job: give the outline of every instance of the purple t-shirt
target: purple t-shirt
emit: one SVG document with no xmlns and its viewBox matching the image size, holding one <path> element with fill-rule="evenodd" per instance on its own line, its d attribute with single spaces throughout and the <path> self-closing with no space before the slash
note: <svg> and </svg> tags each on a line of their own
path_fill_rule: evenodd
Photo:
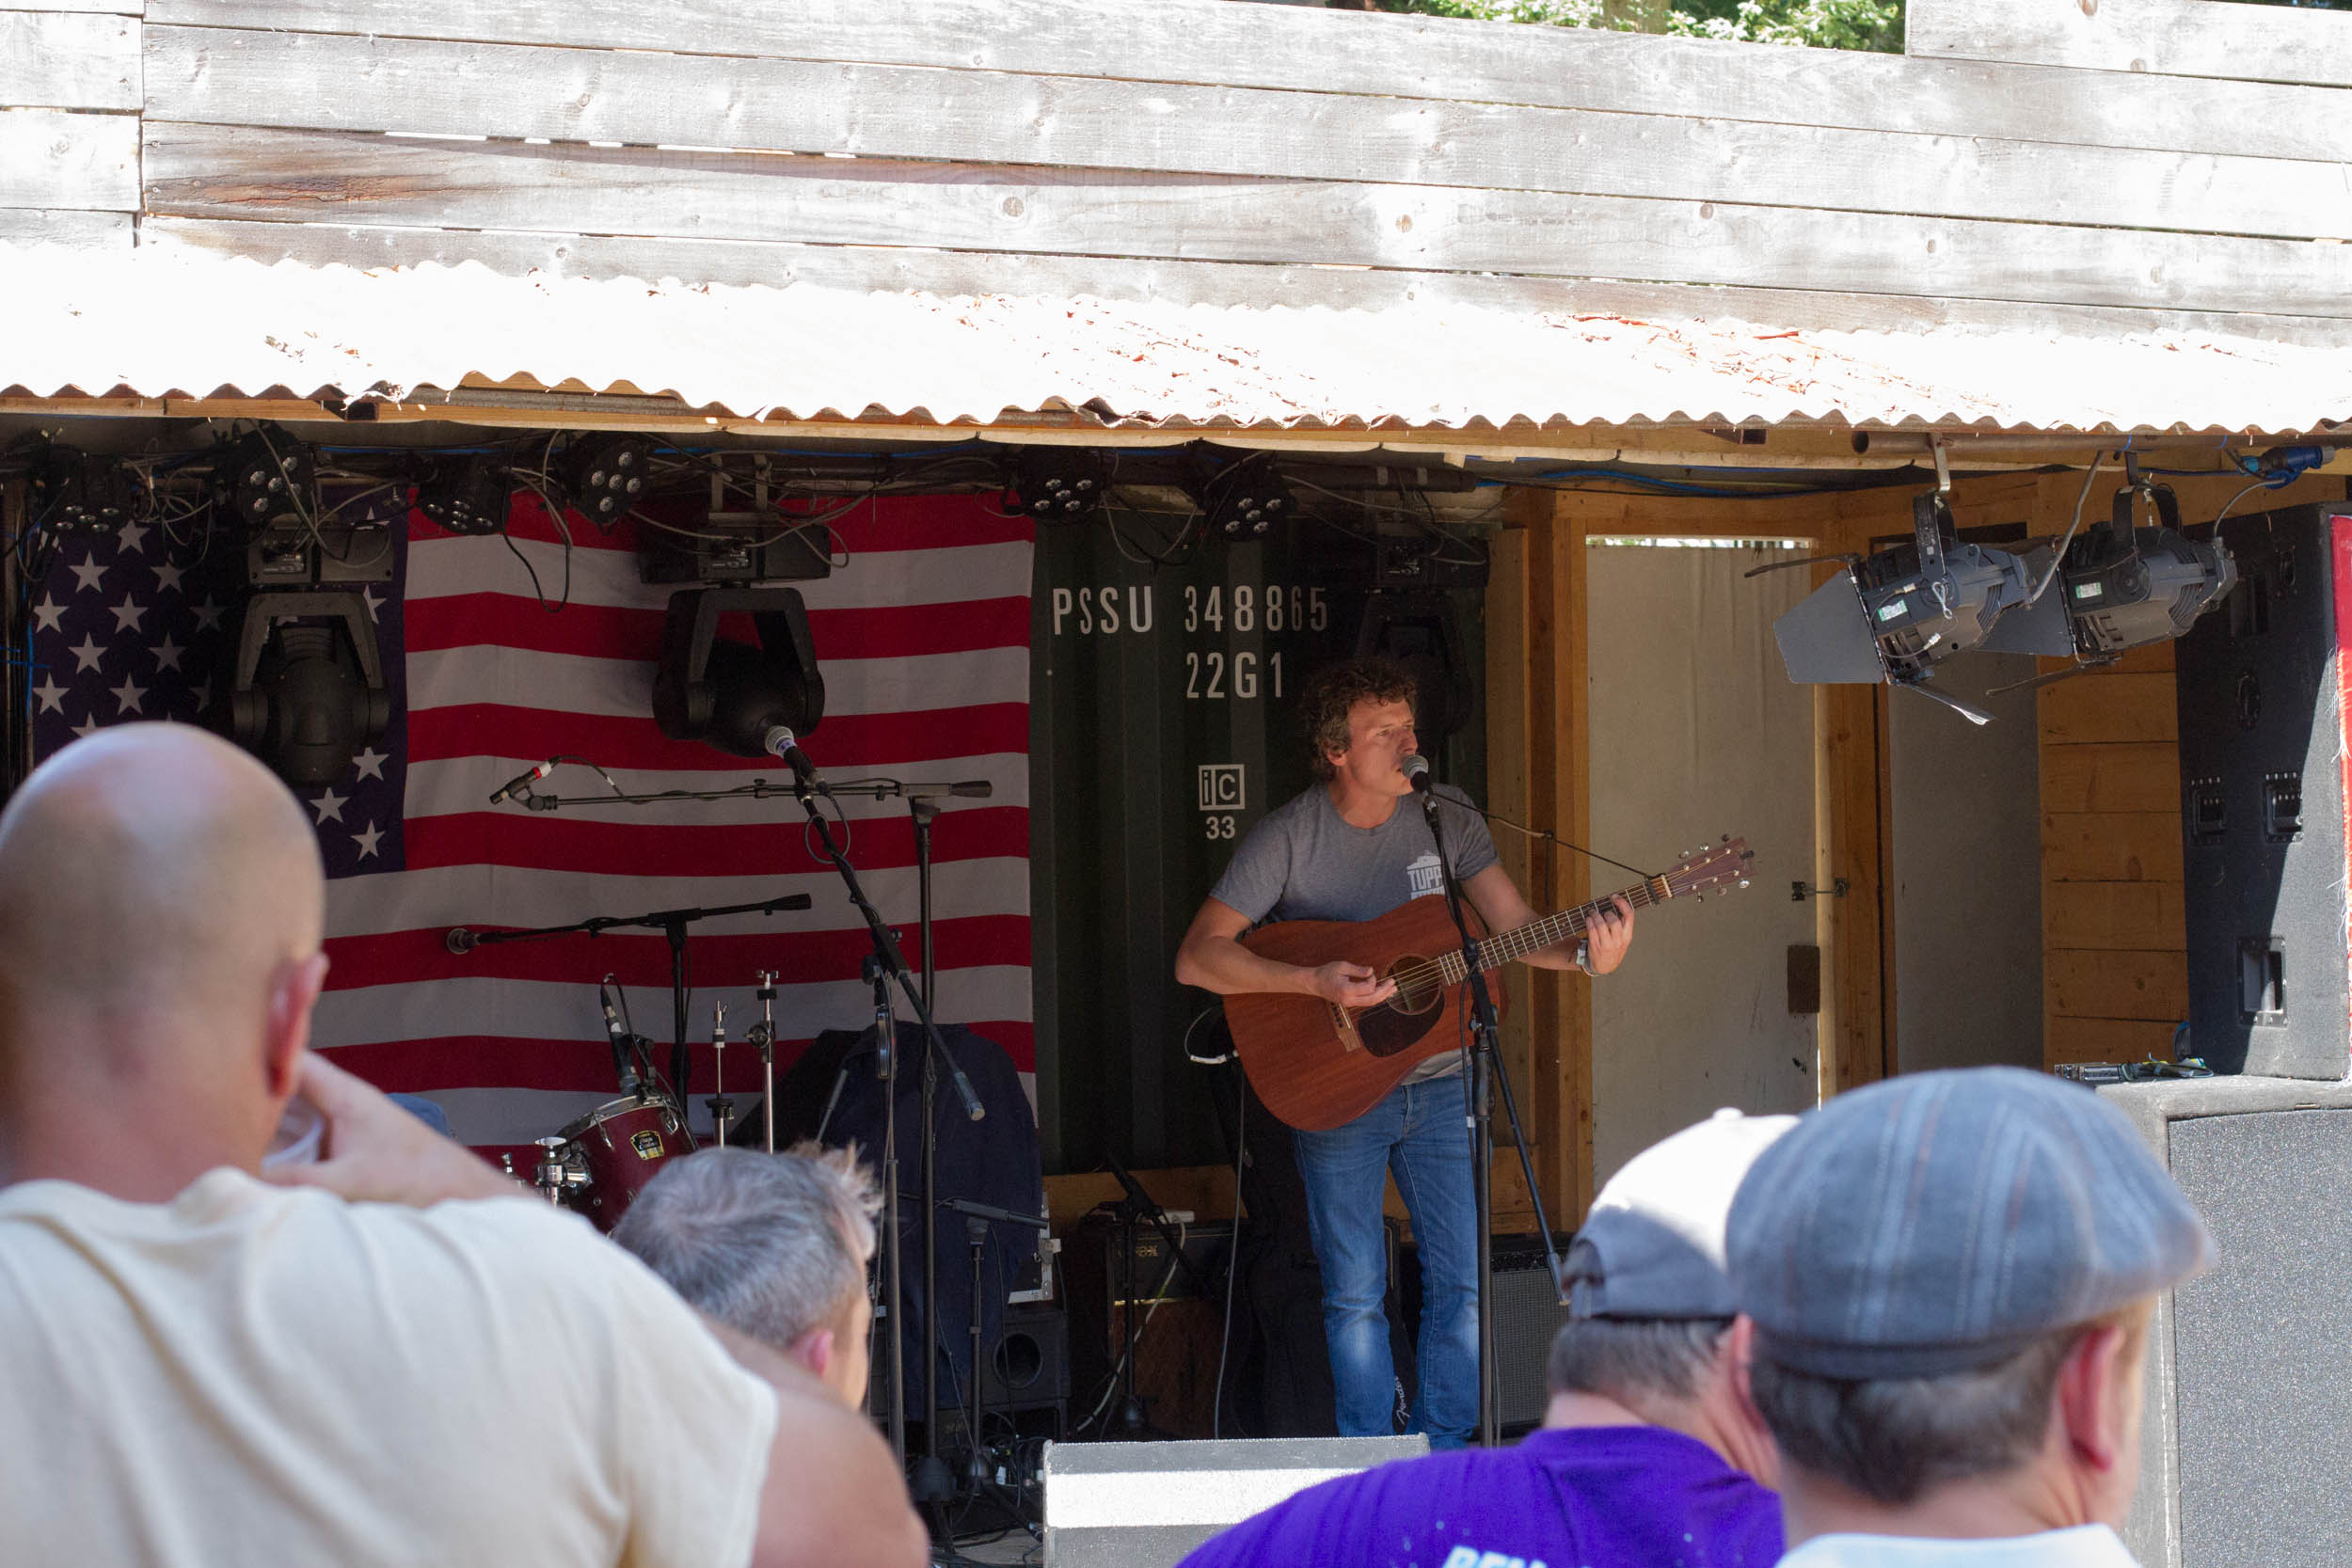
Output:
<svg viewBox="0 0 2352 1568">
<path fill-rule="evenodd" d="M 1537 1431 L 1514 1448 L 1447 1452 L 1390 1464 L 1314 1486 L 1218 1535 L 1184 1559 L 1181 1568 L 1769 1568 L 1782 1556 L 1784 1535 L 1778 1497 L 1696 1440 L 1659 1427 L 1626 1426 Z"/>
</svg>

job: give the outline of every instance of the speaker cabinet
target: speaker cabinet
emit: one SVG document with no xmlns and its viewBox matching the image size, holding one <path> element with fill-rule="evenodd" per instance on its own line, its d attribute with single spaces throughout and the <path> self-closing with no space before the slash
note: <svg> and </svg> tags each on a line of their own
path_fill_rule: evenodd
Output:
<svg viewBox="0 0 2352 1568">
<path fill-rule="evenodd" d="M 2306 506 L 2224 521 L 2221 536 L 2236 559 L 2241 580 L 2217 613 L 2202 617 L 2176 647 L 2191 1050 L 2219 1072 L 2333 1080 L 2352 1074 L 2352 979 L 2347 971 L 2344 653 L 2352 641 L 2352 510 Z"/>
<path fill-rule="evenodd" d="M 1025 1305 L 1007 1307 L 1001 1335 L 984 1365 L 980 1386 L 984 1410 L 1009 1410 L 1065 1404 L 1070 1395 L 1069 1334 L 1066 1314 L 1057 1305 Z"/>
<path fill-rule="evenodd" d="M 2352 1377 L 2345 1374 L 2345 1347 L 2352 1344 L 2352 1235 L 2341 1196 L 2352 1190 L 2352 1085 L 2241 1077 L 2103 1086 L 2097 1091 L 2130 1116 L 2210 1227 L 2220 1255 L 2217 1268 L 2161 1297 L 2151 1326 L 2139 1486 L 2122 1536 L 2143 1568 L 2338 1568 L 2352 1560 L 2352 1512 L 2343 1505 L 2343 1465 L 2352 1428 Z"/>
</svg>

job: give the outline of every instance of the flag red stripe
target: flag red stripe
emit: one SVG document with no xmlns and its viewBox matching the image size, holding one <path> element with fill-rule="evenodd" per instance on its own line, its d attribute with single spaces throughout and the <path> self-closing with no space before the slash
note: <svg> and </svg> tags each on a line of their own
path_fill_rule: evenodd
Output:
<svg viewBox="0 0 2352 1568">
<path fill-rule="evenodd" d="M 477 863 L 647 878 L 717 876 L 831 870 L 831 863 L 810 853 L 816 841 L 797 802 L 787 795 L 771 800 L 775 821 L 757 825 L 688 826 L 602 822 L 504 808 L 412 819 L 405 826 L 405 863 L 412 869 Z M 1020 807 L 993 807 L 946 813 L 933 830 L 933 858 L 938 863 L 994 857 L 1026 858 L 1028 850 L 1027 811 Z M 913 823 L 902 816 L 852 822 L 847 848 L 861 873 L 913 865 L 914 858 Z"/>
<path fill-rule="evenodd" d="M 466 977 L 594 984 L 594 975 L 611 972 L 626 986 L 670 988 L 672 957 L 663 933 L 620 930 L 481 946 L 465 955 L 451 954 L 444 943 L 448 927 L 432 927 L 327 939 L 329 990 Z M 753 987 L 761 969 L 775 970 L 787 985 L 854 979 L 871 943 L 863 925 L 840 929 L 692 935 L 690 950 L 691 983 L 696 987 Z M 983 965 L 1025 966 L 1030 962 L 1030 924 L 1027 915 L 985 915 L 937 919 L 938 966 L 943 972 Z M 909 965 L 921 964 L 917 927 L 909 921 L 898 928 Z"/>
<path fill-rule="evenodd" d="M 406 718 L 410 763 L 485 756 L 537 757 L 564 753 L 587 755 L 605 768 L 775 774 L 780 766 L 773 757 L 738 758 L 697 741 L 671 741 L 660 736 L 650 714 L 643 719 L 557 712 L 497 704 L 463 704 L 410 710 Z M 932 761 L 994 753 L 1025 753 L 1028 743 L 1027 704 L 1017 701 L 948 709 L 826 717 L 819 730 L 803 737 L 821 767 L 833 756 L 856 758 L 859 773 Z"/>
</svg>

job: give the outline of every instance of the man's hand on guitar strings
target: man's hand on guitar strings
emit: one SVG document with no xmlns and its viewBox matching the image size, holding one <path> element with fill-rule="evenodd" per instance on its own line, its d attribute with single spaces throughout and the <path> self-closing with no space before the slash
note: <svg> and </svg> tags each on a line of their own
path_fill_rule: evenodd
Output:
<svg viewBox="0 0 2352 1568">
<path fill-rule="evenodd" d="M 1395 993 L 1396 983 L 1379 977 L 1376 971 L 1365 965 L 1339 960 L 1322 965 L 1308 972 L 1311 978 L 1311 988 L 1316 995 L 1349 1009 L 1360 1009 L 1379 1004 Z"/>
<path fill-rule="evenodd" d="M 1606 974 L 1616 969 L 1623 960 L 1632 938 L 1634 923 L 1634 908 L 1619 895 L 1598 910 L 1586 928 L 1589 972 L 1595 975 Z"/>
</svg>

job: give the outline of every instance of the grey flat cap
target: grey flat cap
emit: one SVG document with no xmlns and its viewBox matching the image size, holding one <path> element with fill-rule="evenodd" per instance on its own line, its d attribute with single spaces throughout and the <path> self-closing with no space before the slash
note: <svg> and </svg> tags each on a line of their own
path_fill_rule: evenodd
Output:
<svg viewBox="0 0 2352 1568">
<path fill-rule="evenodd" d="M 1756 1322 L 1760 1353 L 1793 1370 L 1831 1378 L 1934 1377 L 1996 1363 L 2049 1331 L 2089 1322 L 2178 1282 L 2211 1264 L 2214 1246 L 2199 1216 L 2123 1116 L 2085 1088 L 2015 1068 L 1992 1068 L 1907 1075 L 1842 1095 L 1806 1116 L 1752 1166 L 1730 1211 L 1728 1261 L 1740 1307 Z"/>
<path fill-rule="evenodd" d="M 1725 1218 L 1744 1173 L 1767 1146 L 1797 1125 L 1790 1116 L 1749 1117 L 1726 1108 L 1638 1153 L 1603 1187 L 1569 1251 L 1565 1268 L 1571 1315 L 1581 1318 L 1684 1320 L 1732 1317 L 1736 1310 L 1724 1256 Z"/>
</svg>

